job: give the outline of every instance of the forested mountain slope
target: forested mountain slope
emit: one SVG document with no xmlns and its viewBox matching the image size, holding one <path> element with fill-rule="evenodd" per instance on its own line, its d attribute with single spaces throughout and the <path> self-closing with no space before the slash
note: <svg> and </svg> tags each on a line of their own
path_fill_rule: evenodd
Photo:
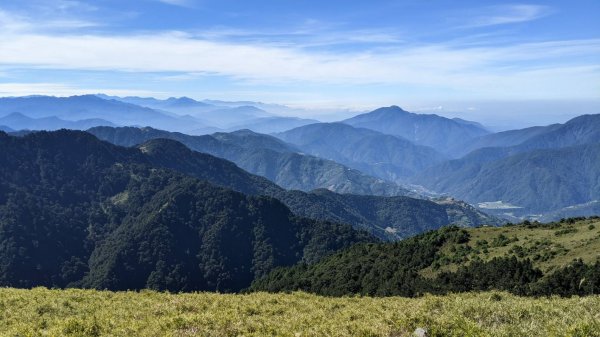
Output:
<svg viewBox="0 0 600 337">
<path fill-rule="evenodd" d="M 349 226 L 300 218 L 296 216 L 277 200 L 267 197 L 251 197 L 169 170 L 154 166 L 141 149 L 119 147 L 99 140 L 88 133 L 71 131 L 32 133 L 23 137 L 13 137 L 0 132 L 0 285 L 21 287 L 44 286 L 51 287 L 80 286 L 120 290 L 148 288 L 173 290 L 207 290 L 234 291 L 248 286 L 252 280 L 277 266 L 288 265 L 301 261 L 312 262 L 336 250 L 360 241 L 373 241 L 372 237 Z"/>
</svg>

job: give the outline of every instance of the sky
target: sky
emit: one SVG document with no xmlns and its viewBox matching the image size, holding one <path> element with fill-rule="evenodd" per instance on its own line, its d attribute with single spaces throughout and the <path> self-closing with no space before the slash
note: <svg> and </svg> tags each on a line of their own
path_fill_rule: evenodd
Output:
<svg viewBox="0 0 600 337">
<path fill-rule="evenodd" d="M 600 0 L 589 0 L 508 2 L 476 0 L 319 1 L 251 0 L 95 0 L 1 0 L 0 5 L 0 96 L 43 94 L 62 96 L 89 93 L 165 97 L 186 96 L 198 99 L 249 100 L 278 103 L 305 108 L 310 117 L 341 111 L 360 111 L 394 104 L 413 111 L 431 112 L 478 120 L 498 128 L 560 122 L 582 113 L 600 113 Z"/>
</svg>

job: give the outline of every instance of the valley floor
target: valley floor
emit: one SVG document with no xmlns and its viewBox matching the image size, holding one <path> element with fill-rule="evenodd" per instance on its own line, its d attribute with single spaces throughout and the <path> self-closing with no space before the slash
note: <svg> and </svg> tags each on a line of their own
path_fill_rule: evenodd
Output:
<svg viewBox="0 0 600 337">
<path fill-rule="evenodd" d="M 411 336 L 415 328 L 422 327 L 429 331 L 428 336 L 600 336 L 600 296 L 565 298 L 525 298 L 499 292 L 475 293 L 441 296 L 427 296 L 415 299 L 394 297 L 386 298 L 353 297 L 329 298 L 304 293 L 278 294 L 257 293 L 242 295 L 208 293 L 172 294 L 149 291 L 135 292 L 116 292 L 85 290 L 50 290 L 43 288 L 28 290 L 0 288 L 0 336 L 7 336 L 399 336 Z"/>
</svg>

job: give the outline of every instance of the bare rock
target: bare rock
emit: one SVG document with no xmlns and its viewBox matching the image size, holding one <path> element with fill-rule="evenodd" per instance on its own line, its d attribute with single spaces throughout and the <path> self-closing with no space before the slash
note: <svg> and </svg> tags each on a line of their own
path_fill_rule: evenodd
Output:
<svg viewBox="0 0 600 337">
<path fill-rule="evenodd" d="M 422 328 L 418 328 L 414 331 L 413 336 L 418 337 L 426 337 L 428 336 L 427 331 L 426 329 Z"/>
</svg>

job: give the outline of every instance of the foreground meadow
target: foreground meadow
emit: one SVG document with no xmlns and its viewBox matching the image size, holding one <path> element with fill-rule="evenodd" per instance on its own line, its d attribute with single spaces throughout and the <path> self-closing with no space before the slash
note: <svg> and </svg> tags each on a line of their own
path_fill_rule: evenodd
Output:
<svg viewBox="0 0 600 337">
<path fill-rule="evenodd" d="M 85 290 L 50 290 L 43 288 L 28 290 L 0 288 L 0 335 L 5 336 L 313 336 L 409 336 L 418 327 L 426 328 L 431 336 L 600 336 L 600 297 L 570 298 L 524 298 L 497 292 L 440 296 L 427 296 L 415 299 L 394 297 L 386 298 L 353 297 L 329 298 L 304 293 L 282 294 L 255 293 L 242 295 L 206 293 L 172 294 L 149 291 L 137 292 L 116 292 Z"/>
</svg>

